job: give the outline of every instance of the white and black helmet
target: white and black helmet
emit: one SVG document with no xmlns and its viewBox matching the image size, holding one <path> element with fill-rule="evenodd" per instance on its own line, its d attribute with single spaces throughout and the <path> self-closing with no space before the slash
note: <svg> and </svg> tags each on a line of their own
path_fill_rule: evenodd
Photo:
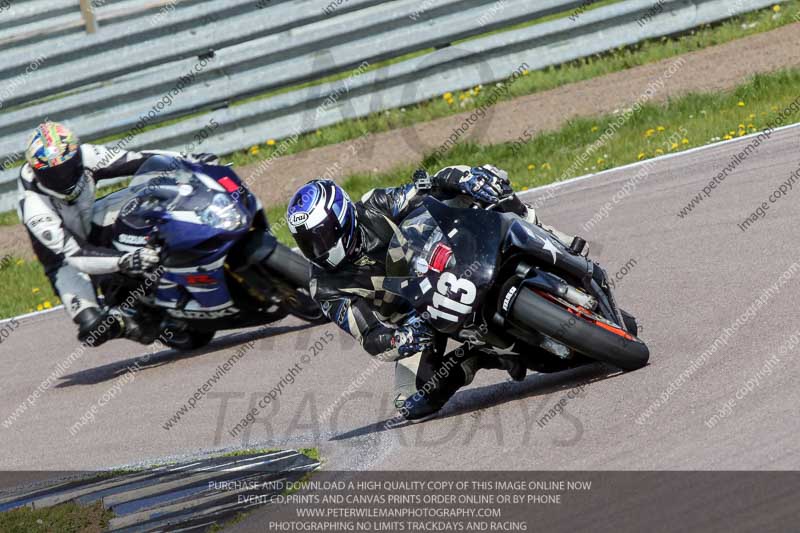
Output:
<svg viewBox="0 0 800 533">
<path fill-rule="evenodd" d="M 303 254 L 316 265 L 329 270 L 337 268 L 347 259 L 353 259 L 359 254 L 361 242 L 355 205 L 345 191 L 331 180 L 313 180 L 299 189 L 291 199 L 287 212 L 287 220 L 290 231 Z"/>
</svg>

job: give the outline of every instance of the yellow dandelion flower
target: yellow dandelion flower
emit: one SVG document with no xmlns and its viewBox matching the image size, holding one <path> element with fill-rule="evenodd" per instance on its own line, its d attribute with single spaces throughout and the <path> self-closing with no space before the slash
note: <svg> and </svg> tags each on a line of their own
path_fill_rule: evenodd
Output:
<svg viewBox="0 0 800 533">
<path fill-rule="evenodd" d="M 23 265 L 24 263 L 24 261 L 20 259 L 18 261 L 17 259 L 16 265 L 19 266 Z"/>
<path fill-rule="evenodd" d="M 674 150 L 675 149 L 679 148 L 679 144 L 677 143 L 672 143 L 671 148 L 672 149 Z"/>
<path fill-rule="evenodd" d="M 601 158 L 600 157 L 597 161 L 597 165 L 602 165 L 605 161 L 605 159 Z"/>
<path fill-rule="evenodd" d="M 524 71 L 523 69 L 522 75 L 524 76 L 528 76 L 529 74 L 529 70 L 525 69 Z"/>
<path fill-rule="evenodd" d="M 659 155 L 662 155 L 664 153 L 662 149 L 658 148 L 659 149 L 656 149 L 655 153 Z"/>
<path fill-rule="evenodd" d="M 250 148 L 250 154 L 254 155 L 259 153 L 260 149 L 256 146 L 254 146 Z"/>
<path fill-rule="evenodd" d="M 745 107 L 745 105 L 746 105 L 744 101 L 739 101 L 737 105 L 740 107 Z"/>
<path fill-rule="evenodd" d="M 595 132 L 599 130 L 599 127 L 597 126 L 593 126 L 591 129 L 592 132 Z"/>
<path fill-rule="evenodd" d="M 728 134 L 732 136 L 736 134 L 737 133 L 733 130 L 729 131 Z"/>
<path fill-rule="evenodd" d="M 725 140 L 731 140 L 733 138 L 730 134 L 726 134 L 723 138 Z"/>
<path fill-rule="evenodd" d="M 689 138 L 683 138 L 685 139 L 681 139 L 683 140 L 681 141 L 683 145 L 686 145 L 690 143 L 691 142 L 687 139 Z"/>
<path fill-rule="evenodd" d="M 38 288 L 32 288 L 32 293 L 35 294 L 39 293 L 40 291 L 40 289 Z"/>
<path fill-rule="evenodd" d="M 780 108 L 776 105 L 772 105 L 774 106 L 771 106 L 771 110 L 774 111 L 778 111 L 779 109 Z"/>
<path fill-rule="evenodd" d="M 38 311 L 42 311 L 44 308 L 42 304 L 38 304 L 36 310 Z"/>
<path fill-rule="evenodd" d="M 443 95 L 443 99 L 447 100 L 451 100 L 453 97 L 453 96 L 452 92 L 447 92 Z"/>
<path fill-rule="evenodd" d="M 749 115 L 749 119 L 754 119 L 756 118 L 756 114 L 752 113 Z"/>
<path fill-rule="evenodd" d="M 463 93 L 459 95 L 459 100 L 463 100 L 462 101 L 466 99 L 467 98 L 466 94 Z"/>
<path fill-rule="evenodd" d="M 655 134 L 656 130 L 651 128 L 652 129 L 648 129 L 645 133 L 645 137 L 649 137 Z"/>
<path fill-rule="evenodd" d="M 755 128 L 754 124 L 750 123 L 748 123 L 747 127 L 750 128 Z"/>
<path fill-rule="evenodd" d="M 773 6 L 772 10 L 776 13 L 780 12 L 781 10 L 781 6 L 777 4 Z"/>
<path fill-rule="evenodd" d="M 549 163 L 545 163 L 542 165 L 542 169 L 550 169 L 551 167 Z"/>
<path fill-rule="evenodd" d="M 535 170 L 536 166 L 535 164 L 529 164 L 527 168 L 528 168 L 529 171 Z"/>
<path fill-rule="evenodd" d="M 658 126 L 657 129 L 658 132 L 662 132 L 665 131 L 665 127 L 661 126 Z"/>
<path fill-rule="evenodd" d="M 45 309 L 49 309 L 52 308 L 52 305 L 50 301 L 45 301 L 43 305 Z"/>
<path fill-rule="evenodd" d="M 746 135 L 747 132 L 745 130 L 741 130 L 738 132 L 738 136 L 741 137 L 745 135 Z"/>
<path fill-rule="evenodd" d="M 269 146 L 273 146 L 277 143 L 276 142 L 274 139 L 270 139 L 265 143 Z"/>
<path fill-rule="evenodd" d="M 645 158 L 646 156 L 647 155 L 643 152 L 640 152 L 638 155 L 638 160 L 641 160 Z"/>
</svg>

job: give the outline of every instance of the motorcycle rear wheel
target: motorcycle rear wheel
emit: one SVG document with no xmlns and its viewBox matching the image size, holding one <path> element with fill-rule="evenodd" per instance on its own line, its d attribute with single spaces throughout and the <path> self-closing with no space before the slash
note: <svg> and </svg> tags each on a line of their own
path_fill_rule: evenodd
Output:
<svg viewBox="0 0 800 533">
<path fill-rule="evenodd" d="M 509 321 L 520 327 L 542 333 L 587 356 L 598 361 L 610 364 L 626 371 L 635 370 L 645 366 L 649 359 L 649 350 L 644 343 L 633 335 L 617 327 L 600 320 L 594 314 L 587 311 L 577 312 L 524 286 L 516 299 L 509 315 Z"/>
</svg>

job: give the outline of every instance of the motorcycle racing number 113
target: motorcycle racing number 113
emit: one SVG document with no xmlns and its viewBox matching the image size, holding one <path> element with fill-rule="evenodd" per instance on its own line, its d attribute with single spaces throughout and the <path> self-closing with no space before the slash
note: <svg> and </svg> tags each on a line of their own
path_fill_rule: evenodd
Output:
<svg viewBox="0 0 800 533">
<path fill-rule="evenodd" d="M 440 277 L 437 286 L 437 291 L 433 297 L 433 304 L 428 306 L 428 312 L 433 319 L 440 319 L 452 322 L 458 322 L 460 317 L 456 315 L 464 316 L 468 314 L 472 311 L 472 305 L 475 300 L 477 292 L 475 285 L 471 281 L 462 278 L 458 278 L 453 274 L 449 272 L 444 272 Z M 451 292 L 458 301 L 450 297 Z M 456 313 L 455 315 L 448 311 Z"/>
</svg>

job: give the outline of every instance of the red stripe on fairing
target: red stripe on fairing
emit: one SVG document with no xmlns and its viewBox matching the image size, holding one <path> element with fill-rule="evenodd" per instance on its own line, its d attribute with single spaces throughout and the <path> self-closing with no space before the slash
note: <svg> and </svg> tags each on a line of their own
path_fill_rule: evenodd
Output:
<svg viewBox="0 0 800 533">
<path fill-rule="evenodd" d="M 239 187 L 232 179 L 226 176 L 226 177 L 221 178 L 217 181 L 225 188 L 225 190 L 230 193 L 237 191 Z"/>
</svg>

